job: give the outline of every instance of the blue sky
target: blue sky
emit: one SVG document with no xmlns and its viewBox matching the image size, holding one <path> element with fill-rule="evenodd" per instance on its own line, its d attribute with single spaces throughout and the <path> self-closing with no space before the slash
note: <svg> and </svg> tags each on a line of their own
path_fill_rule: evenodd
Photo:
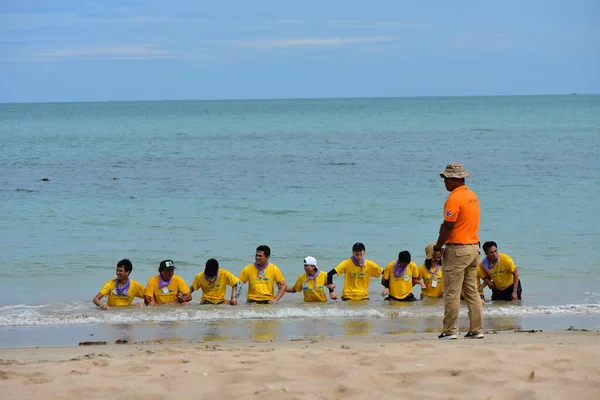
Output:
<svg viewBox="0 0 600 400">
<path fill-rule="evenodd" d="M 325 1 L 274 1 L 80 0 L 0 0 L 0 102 L 141 100 L 404 96 L 423 96 L 600 93 L 600 0 L 462 1 Z"/>
</svg>

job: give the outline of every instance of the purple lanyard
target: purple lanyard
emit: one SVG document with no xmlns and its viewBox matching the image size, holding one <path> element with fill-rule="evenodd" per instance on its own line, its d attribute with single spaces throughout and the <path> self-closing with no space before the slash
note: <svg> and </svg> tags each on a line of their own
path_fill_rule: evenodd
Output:
<svg viewBox="0 0 600 400">
<path fill-rule="evenodd" d="M 305 283 L 306 283 L 311 280 L 315 280 L 315 286 L 316 284 L 316 279 L 320 273 L 320 271 L 318 267 L 315 267 L 316 269 L 315 275 L 311 276 L 307 274 L 306 275 L 307 279 L 306 277 Z"/>
<path fill-rule="evenodd" d="M 205 280 L 210 284 L 208 285 L 213 285 L 217 281 L 219 273 L 217 270 L 217 273 L 215 277 L 211 279 L 205 273 L 204 276 Z"/>
<path fill-rule="evenodd" d="M 260 278 L 264 277 L 265 271 L 265 270 L 269 265 L 269 263 L 268 263 L 264 266 L 259 266 L 255 261 L 254 265 L 255 267 L 258 271 L 258 277 Z"/>
<path fill-rule="evenodd" d="M 482 262 L 483 267 L 488 271 L 492 270 L 498 263 L 498 259 L 492 266 L 490 263 L 490 261 L 488 257 L 485 257 L 483 261 Z"/>
<path fill-rule="evenodd" d="M 408 266 L 408 264 L 402 268 L 401 269 L 398 265 L 398 261 L 396 260 L 394 264 L 394 273 L 396 277 L 399 277 L 403 275 L 405 271 Z"/>
<path fill-rule="evenodd" d="M 128 292 L 128 290 L 130 286 L 130 280 L 128 276 L 127 282 L 119 288 L 119 283 L 117 278 L 116 283 L 115 289 L 117 295 L 126 296 Z"/>
<path fill-rule="evenodd" d="M 362 265 L 357 262 L 355 257 L 353 256 L 351 256 L 351 258 L 355 266 L 364 267 L 365 263 L 365 260 L 363 259 Z"/>
<path fill-rule="evenodd" d="M 161 275 L 159 273 L 159 288 L 162 288 L 167 286 L 171 283 L 172 279 L 172 277 L 169 281 L 165 281 L 163 280 Z"/>
<path fill-rule="evenodd" d="M 438 264 L 436 269 L 432 273 L 429 269 L 428 271 L 431 275 L 431 279 L 432 278 L 436 275 L 440 268 L 440 265 Z"/>
</svg>

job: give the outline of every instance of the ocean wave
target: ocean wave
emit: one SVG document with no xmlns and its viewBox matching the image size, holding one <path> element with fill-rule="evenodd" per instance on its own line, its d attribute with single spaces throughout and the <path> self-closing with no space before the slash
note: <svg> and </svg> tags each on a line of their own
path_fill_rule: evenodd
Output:
<svg viewBox="0 0 600 400">
<path fill-rule="evenodd" d="M 206 322 L 223 320 L 280 319 L 352 319 L 361 318 L 394 319 L 443 317 L 442 307 L 402 307 L 401 311 L 392 305 L 375 308 L 370 306 L 349 308 L 340 306 L 328 307 L 320 305 L 308 306 L 273 307 L 265 306 L 250 306 L 244 305 L 236 307 L 216 306 L 165 306 L 158 308 L 140 308 L 136 307 L 114 308 L 102 311 L 85 303 L 64 303 L 37 306 L 17 305 L 0 307 L 0 327 L 96 324 L 151 323 L 174 322 Z M 574 314 L 600 315 L 600 304 L 570 304 L 550 306 L 492 306 L 484 308 L 484 315 L 488 317 L 505 316 L 569 315 Z M 460 316 L 466 316 L 466 309 L 461 309 Z"/>
</svg>

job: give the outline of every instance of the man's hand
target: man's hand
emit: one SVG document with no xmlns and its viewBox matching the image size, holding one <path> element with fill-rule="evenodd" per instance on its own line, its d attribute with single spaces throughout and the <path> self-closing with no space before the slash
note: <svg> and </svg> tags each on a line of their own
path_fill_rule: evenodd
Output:
<svg viewBox="0 0 600 400">
<path fill-rule="evenodd" d="M 278 300 L 274 298 L 275 299 L 270 300 L 269 303 L 270 304 L 278 304 Z"/>
<path fill-rule="evenodd" d="M 106 304 L 102 303 L 100 303 L 99 307 L 101 308 L 99 309 L 105 310 L 109 309 L 108 308 Z"/>
<path fill-rule="evenodd" d="M 513 292 L 511 295 L 511 301 L 513 301 L 518 300 L 518 296 L 516 292 Z"/>
<path fill-rule="evenodd" d="M 183 303 L 185 302 L 184 297 L 182 293 L 180 293 L 177 295 L 177 299 L 179 303 Z"/>
<path fill-rule="evenodd" d="M 388 294 L 389 296 L 389 288 L 384 288 L 382 292 L 381 291 L 381 296 L 386 297 Z"/>
<path fill-rule="evenodd" d="M 326 285 L 327 288 L 331 290 L 334 290 L 336 287 L 335 283 L 330 284 Z"/>
<path fill-rule="evenodd" d="M 338 298 L 336 293 L 334 292 L 330 292 L 329 295 L 330 295 L 330 299 L 333 300 L 337 300 Z"/>
<path fill-rule="evenodd" d="M 231 299 L 229 303 L 231 305 L 237 305 L 238 303 L 238 299 L 234 297 L 234 298 Z"/>
</svg>

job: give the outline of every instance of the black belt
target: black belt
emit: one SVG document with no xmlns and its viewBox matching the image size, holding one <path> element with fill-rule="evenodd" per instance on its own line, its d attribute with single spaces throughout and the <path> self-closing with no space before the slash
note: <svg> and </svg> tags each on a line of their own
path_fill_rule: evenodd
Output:
<svg viewBox="0 0 600 400">
<path fill-rule="evenodd" d="M 478 243 L 466 244 L 448 243 L 445 244 L 445 246 L 478 246 L 478 247 L 480 246 L 480 242 L 476 242 Z"/>
</svg>

